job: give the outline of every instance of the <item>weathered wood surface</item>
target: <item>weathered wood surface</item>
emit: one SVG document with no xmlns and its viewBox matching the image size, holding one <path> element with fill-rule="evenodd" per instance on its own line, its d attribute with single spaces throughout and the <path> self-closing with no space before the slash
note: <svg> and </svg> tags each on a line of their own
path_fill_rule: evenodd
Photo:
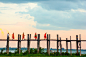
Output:
<svg viewBox="0 0 86 57">
<path fill-rule="evenodd" d="M 49 35 L 49 39 L 48 37 L 49 41 L 48 53 L 50 56 L 50 33 Z"/>
<path fill-rule="evenodd" d="M 58 47 L 59 49 L 58 42 L 58 34 L 57 37 L 57 53 L 58 51 Z"/>
<path fill-rule="evenodd" d="M 66 51 L 68 54 L 68 42 L 66 41 Z M 66 38 L 66 40 L 67 40 L 69 39 Z"/>
<path fill-rule="evenodd" d="M 78 35 L 76 35 L 76 41 L 77 39 L 76 43 L 76 47 L 77 53 L 78 55 Z"/>
<path fill-rule="evenodd" d="M 40 41 L 40 34 L 38 34 L 38 38 L 37 47 L 37 53 L 39 53 L 40 43 L 39 39 Z"/>
<path fill-rule="evenodd" d="M 28 50 L 28 52 L 30 54 L 30 39 L 31 39 L 31 34 L 26 35 L 29 36 L 27 37 L 28 38 L 28 41 L 27 41 L 27 50 Z M 29 37 L 30 36 L 30 37 Z"/>
<path fill-rule="evenodd" d="M 0 39 L 0 41 L 7 41 L 7 39 Z M 8 40 L 11 41 L 18 41 L 18 39 L 15 40 L 14 38 L 14 40 L 10 39 Z M 48 40 L 42 39 L 39 40 L 39 41 L 47 41 Z M 56 39 L 50 39 L 50 41 L 57 41 Z M 33 39 L 29 40 L 32 41 L 38 41 L 38 40 Z M 28 41 L 27 39 L 23 40 L 20 41 Z M 72 40 L 71 41 L 76 41 L 78 40 Z M 67 40 L 62 40 L 61 41 L 65 41 Z M 82 41 L 86 41 L 86 40 L 81 40 Z M 80 42 L 80 41 L 79 39 L 78 42 Z M 58 40 L 59 42 L 61 40 Z M 69 41 L 70 41 L 71 40 L 69 40 L 66 41 Z"/>
<path fill-rule="evenodd" d="M 79 34 L 80 46 L 80 57 L 81 55 L 81 34 Z"/>
<path fill-rule="evenodd" d="M 17 45 L 18 48 L 17 49 L 19 50 L 19 37 L 20 37 L 18 33 L 18 47 Z"/>
<path fill-rule="evenodd" d="M 47 54 L 48 52 L 48 47 L 49 45 L 48 42 L 49 44 L 48 39 L 48 33 L 47 36 Z"/>
<path fill-rule="evenodd" d="M 6 51 L 8 55 L 9 53 L 9 35 L 7 38 L 7 42 Z"/>
<path fill-rule="evenodd" d="M 70 42 L 70 53 L 72 56 L 72 48 L 71 41 Z M 70 35 L 70 40 L 71 40 L 71 36 Z"/>
<path fill-rule="evenodd" d="M 61 41 L 60 42 L 60 55 L 62 55 L 62 50 L 61 45 Z M 60 39 L 61 40 L 61 36 Z"/>
<path fill-rule="evenodd" d="M 19 35 L 19 55 L 21 52 L 21 35 Z"/>
</svg>

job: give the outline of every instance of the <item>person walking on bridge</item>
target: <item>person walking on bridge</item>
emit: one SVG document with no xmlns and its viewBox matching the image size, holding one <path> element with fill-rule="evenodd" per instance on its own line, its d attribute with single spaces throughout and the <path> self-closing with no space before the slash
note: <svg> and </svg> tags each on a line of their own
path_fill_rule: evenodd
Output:
<svg viewBox="0 0 86 57">
<path fill-rule="evenodd" d="M 7 41 L 9 38 L 9 32 L 7 35 Z"/>
<path fill-rule="evenodd" d="M 7 42 L 9 39 L 9 33 L 8 31 L 7 38 Z M 7 49 L 7 44 L 6 47 Z"/>
</svg>

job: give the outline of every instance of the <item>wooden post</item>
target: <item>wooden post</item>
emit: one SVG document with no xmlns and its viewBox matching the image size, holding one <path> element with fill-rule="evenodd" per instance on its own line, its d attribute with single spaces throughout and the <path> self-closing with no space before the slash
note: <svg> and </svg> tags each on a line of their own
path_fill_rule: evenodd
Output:
<svg viewBox="0 0 86 57">
<path fill-rule="evenodd" d="M 70 37 L 70 53 L 72 56 L 72 51 L 71 40 L 71 35 Z"/>
<path fill-rule="evenodd" d="M 19 50 L 19 37 L 20 37 L 18 33 L 18 49 L 16 50 Z"/>
<path fill-rule="evenodd" d="M 57 53 L 58 51 L 58 46 L 59 48 L 58 43 L 58 33 L 57 36 Z"/>
<path fill-rule="evenodd" d="M 79 34 L 80 42 L 80 57 L 81 55 L 81 34 Z"/>
<path fill-rule="evenodd" d="M 66 51 L 68 54 L 68 46 L 67 37 L 66 40 Z"/>
<path fill-rule="evenodd" d="M 38 34 L 38 38 L 37 45 L 37 53 L 39 53 L 40 41 L 39 42 L 40 38 L 40 34 Z"/>
<path fill-rule="evenodd" d="M 60 38 L 60 56 L 62 53 L 62 51 L 61 48 L 62 50 L 61 45 L 61 36 Z"/>
<path fill-rule="evenodd" d="M 47 36 L 47 54 L 48 52 L 48 45 L 49 47 L 48 42 L 48 33 Z"/>
<path fill-rule="evenodd" d="M 30 45 L 31 33 L 29 38 L 29 34 L 28 33 L 27 37 L 28 35 L 27 47 L 28 52 L 30 55 Z"/>
<path fill-rule="evenodd" d="M 9 36 L 7 36 L 7 44 L 6 49 L 7 47 L 6 51 L 8 55 L 9 53 Z"/>
<path fill-rule="evenodd" d="M 76 43 L 77 55 L 78 53 L 78 35 L 76 35 L 76 41 L 77 39 Z"/>
<path fill-rule="evenodd" d="M 29 54 L 29 34 L 27 34 L 27 48 Z"/>
<path fill-rule="evenodd" d="M 19 55 L 21 52 L 21 36 L 20 34 L 19 41 Z"/>
<path fill-rule="evenodd" d="M 61 54 L 62 52 L 62 43 L 61 45 Z"/>
<path fill-rule="evenodd" d="M 49 36 L 49 42 L 48 53 L 50 56 L 50 33 Z"/>
</svg>

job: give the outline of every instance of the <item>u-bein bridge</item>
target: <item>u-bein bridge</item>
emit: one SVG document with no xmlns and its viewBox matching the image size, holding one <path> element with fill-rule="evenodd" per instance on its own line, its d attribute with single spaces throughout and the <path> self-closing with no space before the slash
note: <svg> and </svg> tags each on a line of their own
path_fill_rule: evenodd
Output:
<svg viewBox="0 0 86 57">
<path fill-rule="evenodd" d="M 15 40 L 9 39 L 9 37 L 6 39 L 0 39 L 0 41 L 7 41 L 7 45 L 6 50 L 7 54 L 9 54 L 9 41 L 18 41 L 18 45 L 19 55 L 21 51 L 20 48 L 21 50 L 21 41 L 27 41 L 27 49 L 30 55 L 30 41 L 37 41 L 37 53 L 39 53 L 40 41 L 47 41 L 47 52 L 50 56 L 50 41 L 57 41 L 57 53 L 58 51 L 59 46 L 60 48 L 60 56 L 62 53 L 62 46 L 61 42 L 64 41 L 66 41 L 66 51 L 68 54 L 68 42 L 70 42 L 70 53 L 72 56 L 72 47 L 71 43 L 72 41 L 76 41 L 76 45 L 77 55 L 78 53 L 78 42 L 79 44 L 80 48 L 79 46 L 80 50 L 80 57 L 81 55 L 81 41 L 86 41 L 86 40 L 81 40 L 81 35 L 79 35 L 79 41 L 78 39 L 78 35 L 76 35 L 76 40 L 71 40 L 71 36 L 70 35 L 70 39 L 69 41 L 67 37 L 66 40 L 61 40 L 61 37 L 58 37 L 58 33 L 57 36 L 57 40 L 53 39 L 50 39 L 50 34 L 47 34 L 47 39 L 46 40 L 44 39 L 40 39 L 40 34 L 38 34 L 38 39 L 37 40 L 33 39 L 31 39 L 31 34 L 27 34 L 27 39 L 23 40 L 21 40 L 21 36 L 22 35 L 18 34 L 18 40 Z M 60 43 L 60 44 L 59 45 L 59 43 Z"/>
</svg>

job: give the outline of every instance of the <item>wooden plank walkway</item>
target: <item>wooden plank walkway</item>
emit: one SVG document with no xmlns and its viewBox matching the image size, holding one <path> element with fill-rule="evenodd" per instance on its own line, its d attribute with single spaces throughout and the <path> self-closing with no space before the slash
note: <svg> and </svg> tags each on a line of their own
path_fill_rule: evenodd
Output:
<svg viewBox="0 0 86 57">
<path fill-rule="evenodd" d="M 76 40 L 60 40 L 54 39 L 50 39 L 50 41 L 68 41 L 66 42 L 74 41 L 78 41 Z M 18 41 L 18 39 L 13 39 L 15 40 L 9 39 L 9 41 Z M 47 39 L 45 40 L 46 39 L 41 39 L 38 41 L 47 41 Z M 7 39 L 0 39 L 0 41 L 7 41 Z M 32 41 L 37 41 L 39 40 L 31 39 L 29 40 Z M 26 39 L 24 40 L 20 40 L 23 41 L 29 41 Z M 86 41 L 86 40 L 80 40 L 82 41 Z M 78 40 L 79 42 L 81 41 L 79 40 Z M 48 39 L 48 41 L 49 41 L 49 40 Z"/>
</svg>

